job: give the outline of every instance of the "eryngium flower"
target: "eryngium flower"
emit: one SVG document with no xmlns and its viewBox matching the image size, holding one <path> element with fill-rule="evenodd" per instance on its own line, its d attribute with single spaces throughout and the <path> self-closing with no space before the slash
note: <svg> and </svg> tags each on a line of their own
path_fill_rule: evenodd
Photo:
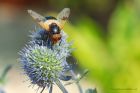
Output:
<svg viewBox="0 0 140 93">
<path fill-rule="evenodd" d="M 67 64 L 66 59 L 70 54 L 72 50 L 70 47 L 71 45 L 71 43 L 68 43 L 66 39 L 67 39 L 67 35 L 62 30 L 61 33 L 62 36 L 61 41 L 60 41 L 56 44 L 52 46 L 54 48 L 50 48 L 49 45 L 48 40 L 44 41 L 42 38 L 43 33 L 44 33 L 42 29 L 41 31 L 32 33 L 31 37 L 32 39 L 20 52 L 20 61 L 25 72 L 30 79 L 32 84 L 36 84 L 40 87 L 44 87 L 43 88 L 47 86 L 50 87 L 55 81 L 59 79 L 64 80 L 69 80 L 70 78 L 70 76 L 66 76 L 65 73 L 69 71 L 72 68 Z"/>
</svg>

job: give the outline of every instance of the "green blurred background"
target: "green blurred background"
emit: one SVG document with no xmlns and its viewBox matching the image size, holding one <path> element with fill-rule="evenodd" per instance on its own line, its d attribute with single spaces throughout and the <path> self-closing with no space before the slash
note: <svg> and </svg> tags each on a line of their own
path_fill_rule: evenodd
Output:
<svg viewBox="0 0 140 93">
<path fill-rule="evenodd" d="M 31 9 L 45 16 L 50 15 L 50 14 L 55 15 L 65 7 L 69 7 L 71 10 L 71 14 L 69 20 L 69 22 L 65 25 L 64 30 L 69 36 L 69 40 L 74 40 L 74 44 L 73 47 L 77 49 L 73 53 L 78 62 L 80 68 L 86 68 L 90 71 L 87 76 L 84 82 L 90 82 L 92 87 L 92 83 L 97 89 L 98 93 L 140 93 L 140 32 L 140 0 L 35 0 L 1 0 L 0 3 L 0 72 L 6 64 L 14 64 L 15 71 L 11 71 L 11 74 L 9 80 L 15 78 L 15 79 L 21 76 L 16 77 L 16 72 L 22 69 L 19 68 L 19 62 L 17 61 L 18 57 L 18 52 L 25 44 L 29 39 L 28 35 L 30 34 L 30 31 L 34 30 L 35 23 L 32 19 L 27 13 L 26 9 Z M 8 85 L 7 91 L 12 86 Z M 13 93 L 19 93 L 18 91 Z M 75 91 L 71 93 L 76 93 Z"/>
</svg>

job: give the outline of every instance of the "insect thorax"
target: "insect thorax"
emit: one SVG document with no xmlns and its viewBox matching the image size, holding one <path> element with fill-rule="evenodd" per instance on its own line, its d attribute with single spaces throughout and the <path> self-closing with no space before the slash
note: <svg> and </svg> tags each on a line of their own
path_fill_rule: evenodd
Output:
<svg viewBox="0 0 140 93">
<path fill-rule="evenodd" d="M 46 20 L 54 19 L 52 20 L 58 20 L 54 17 L 52 16 L 48 16 L 44 18 L 46 18 Z"/>
</svg>

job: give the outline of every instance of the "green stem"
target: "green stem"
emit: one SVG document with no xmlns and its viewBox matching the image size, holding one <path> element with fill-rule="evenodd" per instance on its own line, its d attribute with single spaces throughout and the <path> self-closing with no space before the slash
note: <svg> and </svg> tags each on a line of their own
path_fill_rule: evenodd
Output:
<svg viewBox="0 0 140 93">
<path fill-rule="evenodd" d="M 76 81 L 77 88 L 78 86 L 79 93 L 83 93 L 83 91 L 81 86 L 78 81 L 77 83 Z M 70 72 L 72 75 L 73 76 L 73 80 L 77 81 L 77 79 L 76 75 L 73 70 L 70 70 Z M 65 62 L 66 65 L 69 65 L 67 64 L 69 63 Z"/>
<path fill-rule="evenodd" d="M 4 70 L 0 78 L 2 80 L 4 80 L 5 77 L 8 72 L 11 68 L 12 66 L 11 65 L 7 65 Z"/>
<path fill-rule="evenodd" d="M 44 93 L 43 92 L 45 88 L 44 86 L 40 93 Z"/>
<path fill-rule="evenodd" d="M 81 85 L 80 86 L 79 82 L 76 82 L 77 88 L 78 86 L 79 93 L 83 93 L 83 91 Z M 76 74 L 72 71 L 74 70 L 72 70 L 70 71 L 72 75 L 74 80 L 76 81 Z"/>
<path fill-rule="evenodd" d="M 53 88 L 53 84 L 51 84 L 49 91 L 49 93 L 52 93 Z"/>
<path fill-rule="evenodd" d="M 83 91 L 81 86 L 78 81 L 76 84 L 78 88 L 80 93 L 83 93 Z"/>
<path fill-rule="evenodd" d="M 68 93 L 68 92 L 59 80 L 56 80 L 55 82 L 61 90 L 63 93 Z"/>
</svg>

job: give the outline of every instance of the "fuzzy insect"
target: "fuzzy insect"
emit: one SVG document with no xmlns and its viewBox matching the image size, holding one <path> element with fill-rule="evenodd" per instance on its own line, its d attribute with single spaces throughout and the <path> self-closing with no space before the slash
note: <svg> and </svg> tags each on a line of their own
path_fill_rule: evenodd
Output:
<svg viewBox="0 0 140 93">
<path fill-rule="evenodd" d="M 61 35 L 60 33 L 64 26 L 64 25 L 66 22 L 68 18 L 70 13 L 70 9 L 68 8 L 64 8 L 58 15 L 56 18 L 52 16 L 50 16 L 44 17 L 32 10 L 28 10 L 28 12 L 33 18 L 42 28 L 44 30 L 47 32 L 47 38 L 45 38 L 50 40 L 52 45 L 56 44 L 60 39 L 61 41 Z"/>
</svg>

